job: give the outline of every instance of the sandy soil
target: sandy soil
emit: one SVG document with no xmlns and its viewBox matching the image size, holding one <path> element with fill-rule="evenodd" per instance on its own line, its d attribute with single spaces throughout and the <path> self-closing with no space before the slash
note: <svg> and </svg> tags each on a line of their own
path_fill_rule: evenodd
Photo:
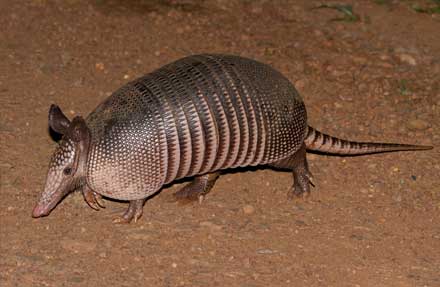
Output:
<svg viewBox="0 0 440 287">
<path fill-rule="evenodd" d="M 0 7 L 0 197 L 0 286 L 396 286 L 440 286 L 440 153 L 440 16 L 414 12 L 411 1 L 337 1 L 351 5 L 360 18 L 357 22 L 331 21 L 342 14 L 332 9 L 311 9 L 321 2 L 307 1 L 222 0 L 80 1 L 14 1 L 0 0 Z M 434 145 L 431 151 L 385 154 L 352 158 L 314 155 L 308 157 L 317 184 L 309 198 L 287 201 L 286 194 L 292 183 L 291 174 L 262 169 L 233 172 L 222 176 L 203 204 L 179 205 L 172 201 L 172 195 L 182 184 L 172 185 L 146 203 L 143 216 L 137 224 L 115 225 L 110 220 L 127 207 L 126 203 L 106 201 L 107 208 L 97 212 L 87 206 L 79 193 L 70 194 L 47 218 L 31 219 L 31 211 L 44 184 L 49 158 L 56 144 L 48 134 L 47 111 L 51 103 L 58 103 L 70 117 L 76 114 L 86 115 L 113 91 L 125 83 L 177 58 L 200 52 L 232 53 L 257 59 L 273 65 L 293 81 L 307 103 L 310 125 L 331 134 L 357 140 L 384 141 Z"/>
</svg>

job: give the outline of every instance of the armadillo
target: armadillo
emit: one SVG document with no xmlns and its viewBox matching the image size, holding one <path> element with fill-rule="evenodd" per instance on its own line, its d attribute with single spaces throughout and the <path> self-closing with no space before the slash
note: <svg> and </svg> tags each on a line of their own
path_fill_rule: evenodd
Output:
<svg viewBox="0 0 440 287">
<path fill-rule="evenodd" d="M 384 143 L 355 142 L 341 139 L 321 133 L 307 124 L 306 108 L 302 99 L 292 83 L 278 71 L 268 65 L 247 58 L 229 55 L 205 54 L 186 57 L 166 65 L 123 86 L 106 99 L 85 119 L 77 115 L 71 122 L 56 105 L 52 105 L 49 112 L 49 126 L 62 137 L 51 158 L 45 187 L 33 211 L 33 217 L 46 216 L 71 191 L 77 189 L 81 190 L 87 203 L 95 210 L 103 206 L 101 197 L 129 201 L 129 208 L 114 222 L 128 222 L 140 219 L 145 200 L 157 192 L 166 184 L 182 178 L 193 177 L 193 181 L 175 194 L 178 199 L 203 199 L 213 186 L 221 171 L 232 168 L 263 165 L 290 170 L 293 174 L 294 184 L 289 194 L 298 195 L 309 192 L 312 178 L 306 159 L 306 150 L 342 155 L 359 155 L 383 152 L 430 149 L 430 146 Z"/>
</svg>

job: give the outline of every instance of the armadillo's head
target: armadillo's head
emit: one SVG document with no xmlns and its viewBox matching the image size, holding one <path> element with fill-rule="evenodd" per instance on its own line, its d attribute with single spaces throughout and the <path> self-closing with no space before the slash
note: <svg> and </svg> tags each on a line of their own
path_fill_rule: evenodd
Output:
<svg viewBox="0 0 440 287">
<path fill-rule="evenodd" d="M 39 199 L 32 213 L 32 217 L 39 217 L 48 215 L 55 206 L 71 191 L 85 183 L 85 176 L 87 155 L 90 139 L 90 133 L 83 118 L 77 116 L 70 122 L 57 105 L 52 105 L 49 112 L 49 125 L 54 131 L 63 135 L 62 139 L 53 154 L 49 165 L 49 169 L 44 190 Z"/>
</svg>

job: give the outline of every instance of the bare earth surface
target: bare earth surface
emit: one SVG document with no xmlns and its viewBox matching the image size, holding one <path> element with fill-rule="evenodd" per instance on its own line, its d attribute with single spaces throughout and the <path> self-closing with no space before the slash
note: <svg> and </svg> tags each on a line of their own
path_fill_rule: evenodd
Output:
<svg viewBox="0 0 440 287">
<path fill-rule="evenodd" d="M 330 21 L 343 14 L 331 9 L 311 9 L 321 2 L 307 1 L 190 1 L 108 1 L 104 0 L 86 1 L 14 1 L 0 0 L 0 7 L 0 246 L 0 286 L 372 286 L 440 286 L 440 16 L 414 12 L 409 1 L 339 1 L 351 5 L 360 18 L 358 22 Z M 393 153 L 351 158 L 308 154 L 316 186 L 309 197 L 288 202 L 286 194 L 292 183 L 291 174 L 264 169 L 236 171 L 223 175 L 202 204 L 181 205 L 173 201 L 172 194 L 186 183 L 171 185 L 146 203 L 140 222 L 127 225 L 112 224 L 111 219 L 126 209 L 127 203 L 105 200 L 107 208 L 98 212 L 88 208 L 80 193 L 71 193 L 47 218 L 31 219 L 31 211 L 44 185 L 49 158 L 56 144 L 48 134 L 47 111 L 51 103 L 58 103 L 70 117 L 76 114 L 86 115 L 113 91 L 125 83 L 183 56 L 203 52 L 232 53 L 257 59 L 278 68 L 294 83 L 306 102 L 310 124 L 320 130 L 343 138 L 434 145 L 431 151 Z"/>
</svg>

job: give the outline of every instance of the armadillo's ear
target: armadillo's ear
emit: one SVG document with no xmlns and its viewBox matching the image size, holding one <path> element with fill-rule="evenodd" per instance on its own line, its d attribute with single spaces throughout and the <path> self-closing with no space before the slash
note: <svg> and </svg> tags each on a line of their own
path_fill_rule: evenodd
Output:
<svg viewBox="0 0 440 287">
<path fill-rule="evenodd" d="M 75 142 L 80 142 L 87 141 L 90 137 L 90 132 L 86 124 L 84 119 L 80 116 L 76 116 L 72 121 L 69 127 L 67 132 L 67 136 Z"/>
<path fill-rule="evenodd" d="M 49 126 L 56 132 L 65 135 L 70 125 L 70 121 L 69 120 L 63 113 L 60 108 L 56 105 L 52 104 L 50 107 L 49 114 Z"/>
</svg>

